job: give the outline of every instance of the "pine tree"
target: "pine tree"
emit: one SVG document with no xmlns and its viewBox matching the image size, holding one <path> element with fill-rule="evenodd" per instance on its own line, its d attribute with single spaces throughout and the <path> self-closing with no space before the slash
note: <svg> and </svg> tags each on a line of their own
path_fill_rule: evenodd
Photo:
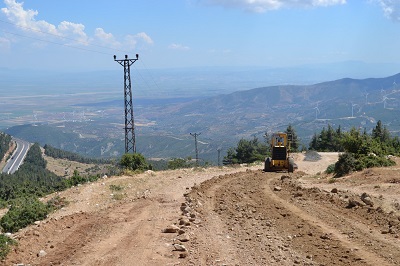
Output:
<svg viewBox="0 0 400 266">
<path fill-rule="evenodd" d="M 290 123 L 285 132 L 288 136 L 291 141 L 290 144 L 290 148 L 292 152 L 298 152 L 299 150 L 299 140 L 294 128 Z"/>
</svg>

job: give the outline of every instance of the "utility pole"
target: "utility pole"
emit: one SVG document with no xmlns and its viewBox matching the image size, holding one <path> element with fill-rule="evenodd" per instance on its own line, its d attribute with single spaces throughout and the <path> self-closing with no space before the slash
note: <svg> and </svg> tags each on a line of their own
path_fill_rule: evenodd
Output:
<svg viewBox="0 0 400 266">
<path fill-rule="evenodd" d="M 139 56 L 140 55 L 136 54 L 136 59 L 128 59 L 128 55 L 125 55 L 125 59 L 119 60 L 116 59 L 116 55 L 114 55 L 114 61 L 118 62 L 122 66 L 124 67 L 124 96 L 125 118 L 125 153 L 130 153 L 128 152 L 136 153 L 135 135 L 134 128 L 134 118 L 133 113 L 132 94 L 131 85 L 130 70 L 130 66 L 138 60 Z"/>
<path fill-rule="evenodd" d="M 195 145 L 196 161 L 196 165 L 198 165 L 198 153 L 197 140 L 197 136 L 198 136 L 202 133 L 195 133 L 193 134 L 191 133 L 189 134 L 195 138 Z"/>
<path fill-rule="evenodd" d="M 220 156 L 221 148 L 219 148 L 217 149 L 218 153 L 218 166 L 220 166 Z"/>
</svg>

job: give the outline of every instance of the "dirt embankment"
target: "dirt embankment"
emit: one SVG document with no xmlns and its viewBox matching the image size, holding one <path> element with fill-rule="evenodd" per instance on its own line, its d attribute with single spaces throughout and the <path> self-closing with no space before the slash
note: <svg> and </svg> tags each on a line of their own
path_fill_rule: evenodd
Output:
<svg viewBox="0 0 400 266">
<path fill-rule="evenodd" d="M 96 183 L 74 188 L 58 194 L 70 202 L 69 206 L 53 214 L 47 219 L 16 234 L 19 244 L 2 264 L 10 266 L 19 263 L 34 265 L 400 265 L 399 218 L 399 185 L 400 175 L 395 167 L 382 169 L 372 169 L 332 182 L 321 173 L 337 159 L 337 154 L 325 154 L 308 161 L 303 154 L 297 154 L 296 161 L 299 167 L 297 173 L 288 175 L 281 173 L 263 173 L 261 165 L 255 167 L 196 169 L 160 172 L 150 172 L 140 175 L 108 178 Z M 175 233 L 161 233 L 168 229 Z M 117 191 L 110 188 L 123 188 Z"/>
</svg>

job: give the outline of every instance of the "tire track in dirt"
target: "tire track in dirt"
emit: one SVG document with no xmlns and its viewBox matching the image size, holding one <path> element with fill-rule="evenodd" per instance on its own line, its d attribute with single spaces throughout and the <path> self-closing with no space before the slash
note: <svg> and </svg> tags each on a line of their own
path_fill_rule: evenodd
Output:
<svg viewBox="0 0 400 266">
<path fill-rule="evenodd" d="M 37 256 L 37 247 L 29 252 L 30 247 L 21 245 L 18 249 L 24 250 L 25 257 L 19 257 L 19 261 L 11 261 L 12 265 L 28 260 L 31 265 L 90 265 L 97 266 L 120 265 L 150 265 L 151 261 L 155 260 L 164 264 L 168 263 L 172 259 L 163 256 L 169 247 L 159 245 L 161 227 L 165 224 L 164 218 L 158 216 L 161 204 L 157 200 L 149 199 L 143 199 L 135 202 L 113 205 L 113 210 L 105 209 L 98 213 L 89 214 L 85 213 L 72 214 L 56 220 L 54 219 L 42 224 L 38 231 L 43 232 L 53 232 L 60 235 L 59 239 L 48 242 L 41 238 L 51 237 L 37 232 L 38 242 L 47 244 L 41 248 L 47 251 L 47 256 Z M 32 237 L 31 232 L 24 237 Z M 63 234 L 59 234 L 62 230 Z"/>
<path fill-rule="evenodd" d="M 222 264 L 253 265 L 291 265 L 295 264 L 308 265 L 395 265 L 388 262 L 377 254 L 356 245 L 360 244 L 348 239 L 335 228 L 342 226 L 343 222 L 339 220 L 339 224 L 332 224 L 328 221 L 320 220 L 313 215 L 281 198 L 271 190 L 270 185 L 283 174 L 273 173 L 263 173 L 259 171 L 248 171 L 250 172 L 222 176 L 209 180 L 194 188 L 190 194 L 191 201 L 195 203 L 195 208 L 202 220 L 201 227 L 191 229 L 196 239 L 190 243 L 190 253 L 184 265 L 218 265 Z M 316 215 L 319 211 L 325 214 L 327 206 L 321 201 L 322 208 L 316 208 L 312 210 Z M 221 244 L 220 236 L 226 236 L 225 242 Z M 238 254 L 231 259 L 229 254 Z M 346 228 L 352 230 L 353 223 Z"/>
<path fill-rule="evenodd" d="M 322 204 L 312 204 L 312 211 L 315 215 L 317 212 L 319 217 L 325 215 L 325 219 L 321 220 L 314 215 L 308 213 L 302 209 L 290 203 L 285 199 L 281 198 L 271 190 L 271 185 L 274 179 L 269 179 L 265 191 L 272 200 L 280 203 L 286 209 L 306 222 L 311 224 L 319 228 L 327 235 L 331 238 L 339 240 L 343 246 L 353 251 L 357 256 L 370 265 L 393 265 L 395 264 L 390 264 L 380 256 L 373 252 L 368 251 L 360 241 L 349 240 L 348 235 L 336 228 L 343 228 L 343 224 L 351 227 L 346 230 L 349 231 L 354 232 L 356 226 L 359 230 L 359 235 L 363 235 L 363 239 L 368 238 L 368 234 L 364 233 L 369 229 L 365 225 L 358 222 L 343 215 L 343 212 L 335 211 L 332 207 L 329 212 L 326 207 L 320 202 Z M 344 224 L 340 219 L 345 220 Z M 379 242 L 383 242 L 381 238 Z"/>
<path fill-rule="evenodd" d="M 400 243 L 397 235 L 383 232 L 388 232 L 390 227 L 396 233 L 400 228 L 399 222 L 394 215 L 386 214 L 378 207 L 373 208 L 369 206 L 353 208 L 348 207 L 348 197 L 353 198 L 359 197 L 363 193 L 355 194 L 348 192 L 345 193 L 339 192 L 334 193 L 320 190 L 316 188 L 301 188 L 296 179 L 294 182 L 290 181 L 281 183 L 287 193 L 279 193 L 279 196 L 287 200 L 292 204 L 302 209 L 308 214 L 312 216 L 313 210 L 318 209 L 318 219 L 335 229 L 348 241 L 372 254 L 376 254 L 378 257 L 383 258 L 392 265 L 400 265 Z M 299 195 L 294 198 L 293 195 Z M 324 204 L 320 203 L 324 200 Z"/>
<path fill-rule="evenodd" d="M 234 243 L 231 243 L 229 234 L 225 231 L 225 222 L 217 216 L 207 217 L 203 216 L 206 220 L 207 226 L 202 229 L 202 237 L 208 239 L 212 239 L 212 241 L 208 242 L 204 250 L 201 248 L 196 248 L 197 244 L 201 245 L 202 243 L 197 242 L 197 238 L 194 238 L 191 243 L 195 254 L 192 251 L 192 255 L 196 261 L 196 265 L 212 265 L 221 261 L 221 258 L 229 258 L 227 262 L 233 262 L 237 261 Z M 204 195 L 208 200 L 204 202 L 203 208 L 208 211 L 214 211 L 216 206 L 218 206 L 217 191 L 231 181 L 228 179 L 221 179 L 221 182 L 210 187 L 205 191 Z M 218 248 L 220 247 L 225 247 L 222 249 Z M 217 253 L 214 251 L 218 250 Z"/>
</svg>

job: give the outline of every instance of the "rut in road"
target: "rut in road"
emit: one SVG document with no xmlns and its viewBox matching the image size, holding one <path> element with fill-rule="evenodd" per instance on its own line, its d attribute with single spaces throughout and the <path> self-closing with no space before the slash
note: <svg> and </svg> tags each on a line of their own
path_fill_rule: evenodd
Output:
<svg viewBox="0 0 400 266">
<path fill-rule="evenodd" d="M 185 261 L 186 265 L 291 265 L 295 264 L 308 265 L 397 265 L 400 254 L 394 239 L 389 246 L 383 239 L 376 239 L 377 243 L 389 248 L 388 253 L 385 257 L 378 245 L 375 249 L 364 246 L 369 240 L 369 232 L 355 233 L 356 237 L 352 238 L 342 233 L 352 231 L 354 224 L 364 225 L 369 223 L 361 216 L 352 216 L 347 214 L 348 210 L 341 205 L 333 205 L 331 201 L 323 199 L 323 192 L 317 190 L 311 193 L 321 194 L 321 200 L 313 204 L 294 204 L 294 198 L 308 198 L 308 190 L 303 190 L 299 195 L 299 188 L 294 185 L 285 185 L 284 183 L 295 182 L 294 178 L 287 178 L 281 182 L 282 173 L 264 173 L 260 171 L 249 171 L 245 173 L 231 174 L 214 178 L 194 187 L 189 196 L 189 201 L 202 220 L 201 226 L 193 229 L 194 238 L 190 243 L 188 257 Z M 272 190 L 278 184 L 283 185 L 276 191 Z M 343 219 L 337 218 L 342 215 L 346 215 Z M 326 211 L 333 208 L 332 212 Z"/>
</svg>

